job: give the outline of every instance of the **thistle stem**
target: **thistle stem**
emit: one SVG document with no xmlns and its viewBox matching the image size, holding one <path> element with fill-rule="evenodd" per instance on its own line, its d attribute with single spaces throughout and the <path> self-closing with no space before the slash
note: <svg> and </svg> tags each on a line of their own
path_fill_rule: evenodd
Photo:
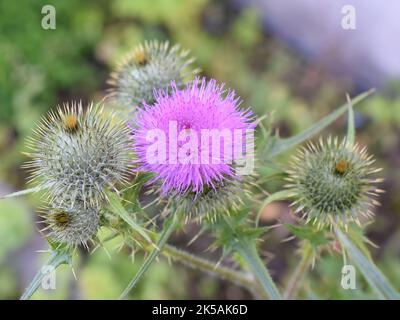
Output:
<svg viewBox="0 0 400 320">
<path fill-rule="evenodd" d="M 168 240 L 172 234 L 175 230 L 178 224 L 178 215 L 176 212 L 172 217 L 165 222 L 163 230 L 160 236 L 156 246 L 145 260 L 143 264 L 138 271 L 135 276 L 126 288 L 122 293 L 119 299 L 124 299 L 129 293 L 136 285 L 149 268 L 154 261 L 165 246 Z"/>
<path fill-rule="evenodd" d="M 297 294 L 302 284 L 307 271 L 313 260 L 312 249 L 310 245 L 305 244 L 302 250 L 302 258 L 300 262 L 297 266 L 290 279 L 284 293 L 284 299 L 287 300 L 293 299 Z"/>
<path fill-rule="evenodd" d="M 63 264 L 69 264 L 71 260 L 71 253 L 64 251 L 56 250 L 51 252 L 51 256 L 50 257 L 45 264 L 45 266 L 49 266 L 54 270 Z M 43 280 L 49 273 L 39 270 L 33 279 L 20 298 L 20 300 L 26 300 L 30 299 L 33 294 L 34 294 L 41 284 Z"/>
<path fill-rule="evenodd" d="M 213 262 L 167 244 L 164 248 L 162 253 L 167 257 L 177 261 L 184 265 L 196 270 L 199 270 L 212 275 L 231 282 L 236 284 L 248 290 L 255 295 L 263 298 L 267 298 L 264 292 L 253 280 L 253 279 L 246 274 L 242 272 L 231 269 L 232 268 L 218 266 Z"/>
<path fill-rule="evenodd" d="M 367 258 L 357 246 L 349 239 L 347 235 L 342 232 L 338 227 L 335 227 L 335 231 L 339 241 L 344 249 L 355 264 L 361 272 L 367 281 L 380 299 L 396 300 L 400 299 L 400 294 L 397 292 L 371 260 Z"/>
<path fill-rule="evenodd" d="M 281 300 L 282 298 L 268 271 L 265 266 L 263 262 L 260 258 L 257 251 L 255 244 L 246 240 L 247 239 L 237 238 L 236 247 L 237 251 L 246 262 L 249 266 L 254 275 L 260 283 L 261 286 L 267 295 L 271 300 Z"/>
</svg>

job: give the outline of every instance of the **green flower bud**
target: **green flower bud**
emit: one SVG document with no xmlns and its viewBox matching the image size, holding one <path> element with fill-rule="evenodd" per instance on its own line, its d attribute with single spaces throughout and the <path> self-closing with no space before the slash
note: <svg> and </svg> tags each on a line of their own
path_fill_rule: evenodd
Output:
<svg viewBox="0 0 400 320">
<path fill-rule="evenodd" d="M 96 234 L 98 230 L 100 221 L 100 210 L 95 207 L 85 207 L 82 201 L 76 200 L 73 205 L 69 204 L 65 201 L 61 204 L 54 203 L 44 210 L 42 214 L 43 221 L 46 226 L 42 231 L 49 238 L 61 244 L 64 244 L 70 247 L 73 247 L 81 245 L 88 247 L 88 243 Z"/>
<path fill-rule="evenodd" d="M 207 219 L 211 222 L 215 220 L 219 215 L 224 214 L 228 215 L 232 212 L 236 211 L 244 204 L 244 200 L 249 198 L 250 192 L 250 182 L 251 176 L 242 176 L 237 178 L 223 180 L 215 184 L 214 188 L 208 187 L 201 192 L 200 193 L 188 192 L 173 197 L 175 205 L 185 216 L 186 221 L 194 220 L 200 222 L 203 218 Z"/>
<path fill-rule="evenodd" d="M 294 157 L 291 168 L 288 172 L 289 176 L 287 187 L 293 190 L 295 201 L 292 205 L 296 207 L 296 213 L 302 212 L 306 222 L 316 224 L 320 227 L 337 224 L 344 225 L 351 221 L 359 223 L 360 214 L 367 217 L 372 216 L 371 208 L 380 203 L 373 198 L 383 191 L 376 188 L 374 184 L 383 181 L 379 179 L 371 179 L 370 175 L 381 170 L 371 167 L 374 162 L 372 156 L 368 156 L 365 148 L 361 148 L 357 145 L 353 146 L 348 146 L 345 139 L 339 143 L 337 138 L 333 139 L 329 138 L 326 143 L 321 142 L 317 145 L 309 143 L 308 148 L 303 148 L 298 156 Z"/>
<path fill-rule="evenodd" d="M 161 90 L 167 89 L 173 80 L 176 84 L 180 88 L 188 80 L 198 73 L 198 69 L 192 69 L 190 65 L 194 62 L 194 58 L 188 58 L 188 51 L 181 50 L 179 45 L 170 47 L 168 42 L 160 43 L 157 41 L 150 41 L 136 47 L 132 52 L 118 67 L 116 71 L 112 73 L 109 82 L 112 86 L 110 97 L 119 105 L 130 109 L 134 108 L 144 101 L 149 104 L 154 103 L 154 90 Z"/>
</svg>

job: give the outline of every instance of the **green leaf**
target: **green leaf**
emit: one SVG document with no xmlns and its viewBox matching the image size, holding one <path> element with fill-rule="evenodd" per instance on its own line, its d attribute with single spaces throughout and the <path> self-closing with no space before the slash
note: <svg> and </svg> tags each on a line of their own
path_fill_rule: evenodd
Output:
<svg viewBox="0 0 400 320">
<path fill-rule="evenodd" d="M 400 295 L 399 294 L 388 281 L 386 278 L 375 265 L 375 264 L 366 257 L 350 240 L 340 229 L 335 229 L 336 233 L 341 244 L 348 254 L 352 260 L 364 276 L 370 285 L 379 297 L 379 298 L 384 299 L 395 300 L 400 299 Z"/>
<path fill-rule="evenodd" d="M 16 197 L 26 195 L 32 193 L 38 192 L 42 190 L 42 188 L 38 187 L 34 187 L 36 188 L 31 188 L 24 190 L 16 192 L 2 196 L 0 196 L 0 200 L 3 199 Z"/>
<path fill-rule="evenodd" d="M 236 250 L 245 261 L 265 292 L 268 297 L 272 300 L 283 300 L 275 284 L 262 260 L 260 258 L 257 251 L 254 241 L 248 241 L 242 238 L 237 238 L 236 245 Z"/>
<path fill-rule="evenodd" d="M 121 201 L 120 197 L 116 194 L 112 192 L 107 192 L 107 196 L 109 200 L 109 208 L 111 212 L 112 212 L 123 219 L 132 229 L 143 237 L 147 242 L 152 243 L 151 239 L 146 230 L 137 223 L 132 215 L 128 213 L 122 204 Z"/>
<path fill-rule="evenodd" d="M 318 231 L 315 227 L 307 225 L 303 225 L 297 226 L 290 224 L 285 224 L 285 227 L 298 238 L 306 241 L 315 249 L 316 249 L 320 246 L 325 245 L 329 243 L 329 239 L 326 236 L 326 231 L 322 229 Z"/>
<path fill-rule="evenodd" d="M 225 227 L 222 227 L 224 231 L 226 239 L 225 241 L 224 248 L 228 252 L 237 252 L 240 256 L 247 264 L 267 296 L 271 299 L 276 300 L 281 300 L 282 298 L 268 271 L 268 270 L 259 256 L 255 244 L 257 239 L 260 237 L 262 229 L 258 228 L 251 228 L 241 225 L 237 225 L 233 217 L 224 216 Z"/>
<path fill-rule="evenodd" d="M 301 143 L 311 138 L 332 123 L 347 111 L 349 103 L 346 103 L 333 112 L 326 116 L 322 119 L 307 129 L 300 133 L 296 135 L 289 138 L 282 138 L 274 137 L 272 142 L 267 147 L 263 153 L 265 158 L 272 158 Z M 374 88 L 359 95 L 352 100 L 351 103 L 353 106 L 357 104 L 369 96 L 374 92 Z"/>
<path fill-rule="evenodd" d="M 126 288 L 122 293 L 119 299 L 124 299 L 129 293 L 132 290 L 145 274 L 151 265 L 155 260 L 160 252 L 166 244 L 169 238 L 173 232 L 176 228 L 178 220 L 177 214 L 175 213 L 169 218 L 165 220 L 162 232 L 157 243 L 157 247 L 148 255 L 144 262 L 135 276 Z"/>
<path fill-rule="evenodd" d="M 245 238 L 249 241 L 257 241 L 269 228 L 267 227 L 257 228 L 249 224 L 249 213 L 251 207 L 245 206 L 234 213 L 228 216 L 224 213 L 220 214 L 216 219 L 211 222 L 203 221 L 203 230 L 210 230 L 215 236 L 213 246 L 217 248 L 222 247 L 224 248 L 224 252 L 228 255 L 234 251 L 234 245 L 237 237 Z"/>
<path fill-rule="evenodd" d="M 139 202 L 139 195 L 145 183 L 147 183 L 153 175 L 154 174 L 148 173 L 144 173 L 140 172 L 137 176 L 132 183 L 130 187 L 123 191 L 122 195 L 124 199 L 128 201 L 125 206 L 127 210 L 132 211 L 130 210 L 140 212 L 145 214 L 145 213 Z"/>
<path fill-rule="evenodd" d="M 291 198 L 293 195 L 293 191 L 291 190 L 281 190 L 283 191 L 279 191 L 268 196 L 262 203 L 256 217 L 256 225 L 258 226 L 262 211 L 267 205 L 275 201 L 284 200 Z"/>
<path fill-rule="evenodd" d="M 49 258 L 44 265 L 45 266 L 51 267 L 55 269 L 61 265 L 66 264 L 71 265 L 72 258 L 72 254 L 71 250 L 65 248 L 61 248 L 63 249 L 52 250 Z M 37 273 L 34 278 L 30 284 L 26 289 L 20 299 L 21 300 L 26 300 L 30 298 L 36 291 L 38 289 L 47 273 L 43 272 L 41 268 Z"/>
<path fill-rule="evenodd" d="M 355 224 L 352 224 L 348 226 L 348 228 L 347 235 L 352 242 L 356 245 L 369 260 L 372 260 L 372 258 L 369 250 L 367 246 L 367 244 L 372 244 L 372 242 L 366 237 L 365 237 L 363 228 Z"/>
<path fill-rule="evenodd" d="M 353 146 L 355 141 L 355 125 L 354 112 L 350 97 L 347 93 L 346 95 L 348 106 L 348 121 L 347 140 L 347 145 L 349 146 Z"/>
</svg>

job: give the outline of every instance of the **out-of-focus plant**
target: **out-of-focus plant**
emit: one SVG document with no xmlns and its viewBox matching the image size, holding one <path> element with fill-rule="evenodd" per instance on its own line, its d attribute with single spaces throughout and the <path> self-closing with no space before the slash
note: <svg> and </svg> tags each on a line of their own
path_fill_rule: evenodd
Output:
<svg viewBox="0 0 400 320">
<path fill-rule="evenodd" d="M 159 255 L 230 281 L 247 289 L 257 297 L 270 299 L 295 298 L 310 267 L 323 251 L 331 251 L 334 246 L 355 264 L 371 287 L 377 298 L 398 300 L 399 296 L 393 286 L 372 262 L 367 245 L 369 241 L 364 235 L 364 222 L 360 217 L 364 214 L 368 217 L 373 206 L 377 204 L 376 194 L 382 192 L 375 184 L 380 182 L 379 178 L 369 176 L 378 172 L 372 168 L 373 159 L 355 144 L 354 106 L 370 95 L 372 91 L 359 95 L 297 135 L 284 139 L 272 131 L 269 119 L 256 119 L 251 110 L 240 105 L 240 98 L 231 90 L 225 88 L 214 80 L 198 79 L 191 82 L 185 69 L 191 61 L 183 60 L 177 49 L 168 50 L 167 44 L 154 44 L 140 47 L 133 54 L 134 59 L 121 66 L 123 81 L 115 81 L 116 91 L 128 105 L 138 106 L 137 112 L 119 120 L 90 107 L 85 112 L 80 106 L 60 108 L 57 115 L 50 113 L 36 129 L 30 166 L 37 185 L 25 190 L 4 196 L 8 198 L 34 193 L 44 194 L 45 206 L 41 213 L 44 219 L 44 235 L 50 246 L 50 256 L 47 264 L 56 267 L 65 264 L 71 265 L 79 246 L 99 247 L 116 238 L 133 252 L 140 250 L 148 253 L 133 279 L 122 293 L 120 298 L 125 298 L 140 281 Z M 239 175 L 234 164 L 207 162 L 203 164 L 165 162 L 154 164 L 148 159 L 148 132 L 159 129 L 168 132 L 171 120 L 187 135 L 192 129 L 244 130 L 257 128 L 255 175 L 248 178 Z M 275 283 L 259 253 L 258 243 L 269 230 L 258 225 L 260 208 L 275 200 L 293 200 L 294 207 L 306 217 L 295 225 L 288 223 L 287 228 L 301 240 L 299 266 L 294 270 L 285 290 Z M 210 232 L 215 238 L 213 248 L 223 248 L 223 258 L 232 257 L 241 268 L 230 268 L 170 245 L 168 241 L 171 235 L 191 220 L 201 224 L 202 232 Z M 348 128 L 346 136 L 339 142 L 331 140 L 318 146 L 311 144 L 296 158 L 291 168 L 281 161 L 279 156 L 314 137 L 346 112 L 348 113 Z M 270 194 L 263 189 L 272 177 L 282 177 L 280 191 Z M 29 298 L 39 286 L 44 275 L 39 272 L 23 295 L 24 299 Z M 159 212 L 154 218 L 147 210 L 151 207 Z M 99 233 L 98 229 L 107 229 L 109 234 Z M 131 163 L 135 169 L 127 176 Z M 159 82 L 158 75 L 169 77 Z M 288 178 L 291 183 L 287 186 L 284 178 Z M 145 92 L 139 84 L 146 84 Z M 174 72 L 162 72 L 173 68 Z M 154 90 L 148 90 L 153 82 Z"/>
</svg>

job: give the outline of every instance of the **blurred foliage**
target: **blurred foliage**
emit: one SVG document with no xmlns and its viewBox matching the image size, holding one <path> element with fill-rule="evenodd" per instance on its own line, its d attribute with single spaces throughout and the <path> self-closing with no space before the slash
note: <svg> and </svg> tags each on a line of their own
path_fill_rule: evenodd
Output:
<svg viewBox="0 0 400 320">
<path fill-rule="evenodd" d="M 4 200 L 0 202 L 0 212 L 2 213 L 0 216 L 0 241 L 1 245 L 0 250 L 0 264 L 5 263 L 6 255 L 9 251 L 14 250 L 25 243 L 32 232 L 32 222 L 27 205 L 20 201 L 13 199 L 8 200 Z"/>
<path fill-rule="evenodd" d="M 0 132 L 0 181 L 10 188 L 20 189 L 24 187 L 26 173 L 19 168 L 26 159 L 20 152 L 25 150 L 24 140 L 44 112 L 69 99 L 98 100 L 104 96 L 109 72 L 124 55 L 139 42 L 148 39 L 169 40 L 191 50 L 204 74 L 215 78 L 236 89 L 246 103 L 260 115 L 273 113 L 275 123 L 283 136 L 290 135 L 311 124 L 345 101 L 345 92 L 356 92 L 357 85 L 349 79 L 334 78 L 317 65 L 311 65 L 263 29 L 257 10 L 253 8 L 238 8 L 232 1 L 190 0 L 136 0 L 94 1 L 64 0 L 53 1 L 29 0 L 22 4 L 17 1 L 0 1 Z M 400 280 L 399 244 L 389 236 L 399 234 L 400 190 L 400 103 L 399 90 L 394 86 L 389 92 L 377 95 L 356 109 L 359 141 L 375 153 L 387 179 L 383 188 L 389 190 L 382 200 L 383 205 L 377 213 L 377 221 L 368 229 L 373 240 L 383 247 L 385 254 L 378 257 L 378 263 L 389 277 Z M 125 247 L 118 253 L 115 248 L 116 244 L 112 241 L 105 246 L 111 257 L 101 247 L 92 255 L 85 253 L 76 263 L 77 283 L 68 267 L 57 269 L 57 290 L 53 292 L 38 291 L 33 297 L 37 299 L 48 298 L 117 298 L 139 266 L 144 256 L 137 254 L 133 264 Z M 26 282 L 21 284 L 19 271 L 13 267 L 19 260 L 15 257 L 23 251 L 32 268 L 39 265 L 37 260 L 42 257 L 33 251 L 44 248 L 36 245 L 34 240 L 39 238 L 32 221 L 37 217 L 31 214 L 39 200 L 35 198 L 29 198 L 29 203 L 22 199 L 0 202 L 0 298 L 17 298 Z M 161 258 L 130 298 L 159 298 L 232 298 L 243 297 L 243 292 L 228 292 L 225 284 L 177 265 L 171 266 Z M 336 298 L 340 299 L 368 297 L 369 291 L 346 291 L 339 289 L 340 257 L 324 257 L 318 262 L 303 293 L 304 297 Z M 270 265 L 275 277 L 283 281 L 296 245 L 292 241 L 284 245 L 279 242 L 289 234 L 283 227 L 270 233 L 264 248 L 276 254 Z M 57 8 L 57 30 L 42 30 L 41 25 L 41 9 L 44 4 L 52 4 Z M 331 128 L 332 132 L 343 132 L 343 120 Z M 177 238 L 183 246 L 188 242 L 189 235 Z M 207 248 L 207 242 L 194 247 L 201 251 Z M 275 183 L 262 185 L 274 192 Z M 292 220 L 282 214 L 281 219 L 288 223 Z M 367 288 L 360 278 L 360 288 Z"/>
</svg>

